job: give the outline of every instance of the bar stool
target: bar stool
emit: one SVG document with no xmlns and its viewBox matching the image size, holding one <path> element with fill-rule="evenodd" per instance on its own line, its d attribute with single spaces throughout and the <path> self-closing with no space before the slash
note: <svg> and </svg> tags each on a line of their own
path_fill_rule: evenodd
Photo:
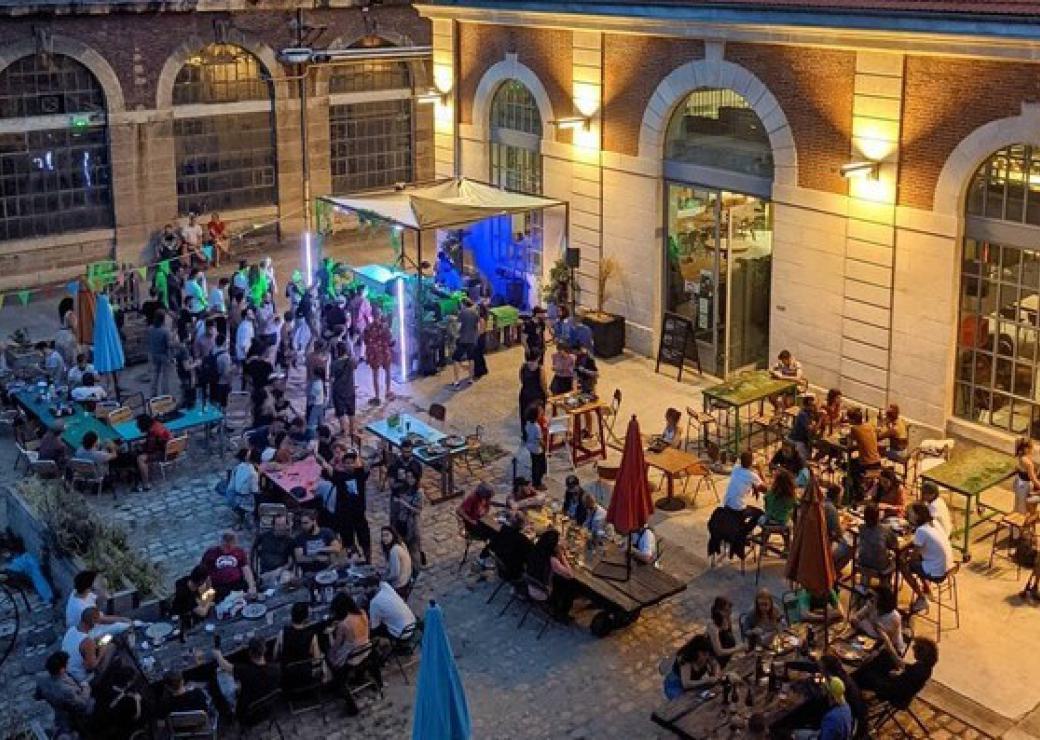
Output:
<svg viewBox="0 0 1040 740">
<path fill-rule="evenodd" d="M 939 582 L 929 581 L 930 592 L 927 596 L 928 602 L 938 607 L 934 619 L 927 614 L 917 614 L 916 618 L 923 621 L 934 622 L 936 626 L 936 642 L 940 642 L 943 629 L 943 611 L 952 611 L 955 622 L 952 629 L 959 629 L 959 603 L 956 576 L 960 567 L 961 563 L 954 563 L 947 571 L 943 580 Z"/>
<path fill-rule="evenodd" d="M 687 420 L 686 436 L 684 447 L 688 450 L 692 446 L 703 453 L 711 441 L 711 430 L 714 426 L 714 438 L 717 444 L 720 439 L 720 433 L 718 420 L 716 416 L 709 412 L 699 411 L 689 406 L 686 408 Z"/>
<path fill-rule="evenodd" d="M 1021 564 L 1014 556 L 1016 547 L 1021 538 L 1027 536 L 1035 536 L 1034 528 L 1035 520 L 1030 520 L 1025 513 L 1011 512 L 1001 518 L 994 532 L 989 562 L 989 568 L 993 567 L 995 557 L 998 556 L 1015 563 L 1016 569 L 1016 582 L 1020 577 L 1022 568 Z M 1006 547 L 1002 552 L 998 552 L 997 544 L 1003 529 L 1007 531 Z"/>
<path fill-rule="evenodd" d="M 757 547 L 756 562 L 756 587 L 759 583 L 762 561 L 765 554 L 775 555 L 781 558 L 787 558 L 787 535 L 789 528 L 783 525 L 768 524 L 761 526 L 759 532 L 748 538 Z M 772 544 L 773 537 L 780 537 L 782 547 L 778 548 Z"/>
</svg>

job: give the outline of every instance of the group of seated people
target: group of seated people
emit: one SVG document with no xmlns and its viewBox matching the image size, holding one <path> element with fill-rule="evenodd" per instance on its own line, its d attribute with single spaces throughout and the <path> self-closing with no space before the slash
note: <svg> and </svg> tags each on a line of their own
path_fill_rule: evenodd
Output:
<svg viewBox="0 0 1040 740">
<path fill-rule="evenodd" d="M 165 224 L 155 241 L 155 261 L 174 260 L 187 266 L 219 265 L 221 256 L 229 256 L 230 232 L 226 223 L 221 220 L 219 214 L 214 212 L 204 228 L 198 221 L 198 216 L 194 213 L 189 213 L 187 223 L 177 228 L 171 223 Z"/>
<path fill-rule="evenodd" d="M 824 740 L 852 740 L 854 721 L 862 734 L 868 721 L 868 693 L 876 700 L 904 707 L 929 681 L 938 659 L 936 644 L 928 638 L 908 636 L 892 590 L 885 585 L 867 593 L 864 606 L 851 615 L 850 622 L 855 631 L 875 640 L 877 648 L 870 659 L 851 673 L 833 652 L 825 652 L 812 663 L 796 662 L 797 670 L 822 674 L 825 704 L 819 708 L 814 730 L 795 737 L 818 737 Z M 671 661 L 662 665 L 664 694 L 669 699 L 674 699 L 689 691 L 702 691 L 719 685 L 725 678 L 727 665 L 737 655 L 763 647 L 769 650 L 774 638 L 789 627 L 787 614 L 779 607 L 768 589 L 759 589 L 751 608 L 741 616 L 738 623 L 740 640 L 734 626 L 731 601 L 721 596 L 714 599 L 705 631 L 695 635 L 682 646 Z M 800 621 L 815 621 L 821 618 L 811 611 L 798 614 Z M 836 678 L 841 684 L 830 685 Z"/>
</svg>

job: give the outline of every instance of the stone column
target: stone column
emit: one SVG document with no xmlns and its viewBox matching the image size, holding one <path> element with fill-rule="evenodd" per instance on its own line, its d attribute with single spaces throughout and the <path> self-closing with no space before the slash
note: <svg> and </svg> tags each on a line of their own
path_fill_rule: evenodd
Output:
<svg viewBox="0 0 1040 740">
<path fill-rule="evenodd" d="M 452 89 L 447 102 L 439 101 L 434 104 L 434 173 L 437 178 L 447 178 L 456 176 L 455 145 L 455 113 L 456 99 L 458 92 L 455 88 L 455 28 L 453 20 L 432 19 L 433 72 L 434 85 L 441 90 Z"/>
<path fill-rule="evenodd" d="M 574 103 L 573 115 L 587 116 L 591 119 L 588 129 L 580 128 L 573 129 L 572 170 L 570 201 L 570 246 L 581 249 L 581 263 L 576 272 L 580 304 L 588 308 L 595 308 L 598 301 L 598 279 L 603 246 L 602 222 L 603 174 L 601 164 L 602 100 L 603 75 L 602 64 L 602 33 L 574 31 L 572 46 L 572 92 Z M 569 115 L 566 111 L 557 111 L 557 115 L 563 117 Z"/>
</svg>

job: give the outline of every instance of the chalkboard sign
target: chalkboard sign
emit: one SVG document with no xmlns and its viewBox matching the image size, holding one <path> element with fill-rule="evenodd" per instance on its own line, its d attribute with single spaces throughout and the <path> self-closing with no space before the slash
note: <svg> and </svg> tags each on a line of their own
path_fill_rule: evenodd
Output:
<svg viewBox="0 0 1040 740">
<path fill-rule="evenodd" d="M 659 372 L 662 363 L 673 366 L 678 368 L 678 380 L 681 380 L 684 367 L 691 361 L 696 366 L 698 373 L 702 372 L 694 338 L 694 329 L 692 320 L 677 314 L 667 312 L 664 316 L 659 343 L 655 372 Z"/>
</svg>

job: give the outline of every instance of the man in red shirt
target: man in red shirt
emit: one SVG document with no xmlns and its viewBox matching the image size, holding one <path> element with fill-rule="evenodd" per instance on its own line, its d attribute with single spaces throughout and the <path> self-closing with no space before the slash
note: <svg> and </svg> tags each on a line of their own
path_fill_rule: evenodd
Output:
<svg viewBox="0 0 1040 740">
<path fill-rule="evenodd" d="M 248 595 L 256 596 L 255 580 L 245 550 L 237 545 L 237 538 L 234 532 L 228 531 L 222 535 L 220 544 L 205 551 L 200 564 L 207 569 L 218 602 L 232 591 L 247 591 Z"/>
<path fill-rule="evenodd" d="M 485 482 L 481 482 L 474 491 L 465 497 L 457 509 L 456 512 L 462 521 L 470 537 L 487 543 L 496 532 L 481 520 L 488 514 L 494 491 L 493 487 Z M 488 559 L 489 551 L 485 545 L 478 558 L 478 563 L 481 568 L 488 568 L 493 566 Z"/>
<path fill-rule="evenodd" d="M 135 491 L 150 490 L 150 477 L 149 464 L 165 460 L 166 445 L 172 437 L 171 433 L 161 422 L 147 414 L 139 414 L 136 419 L 136 424 L 139 431 L 145 435 L 142 451 L 136 456 L 137 466 L 140 479 L 140 484 L 134 488 Z"/>
</svg>

